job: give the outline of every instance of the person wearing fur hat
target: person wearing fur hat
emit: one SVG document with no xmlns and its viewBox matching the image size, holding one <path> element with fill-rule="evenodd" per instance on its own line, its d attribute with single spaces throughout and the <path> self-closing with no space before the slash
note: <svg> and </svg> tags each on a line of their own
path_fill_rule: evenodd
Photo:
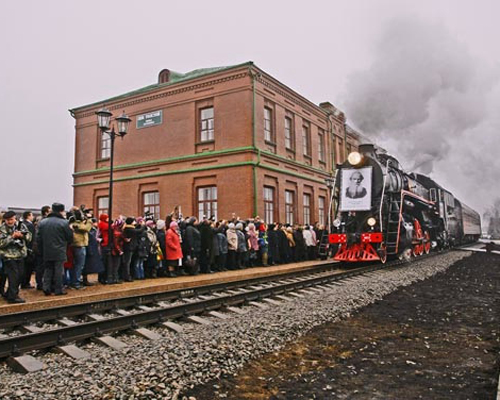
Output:
<svg viewBox="0 0 500 400">
<path fill-rule="evenodd" d="M 37 245 L 40 250 L 43 257 L 44 266 L 43 289 L 45 295 L 50 295 L 53 289 L 55 295 L 63 295 L 67 293 L 63 291 L 63 266 L 67 259 L 67 246 L 72 243 L 73 237 L 73 232 L 70 227 L 68 222 L 65 218 L 65 208 L 63 204 L 55 203 L 52 206 L 52 212 L 44 219 L 39 224 L 37 235 Z"/>
<path fill-rule="evenodd" d="M 175 273 L 175 269 L 182 263 L 183 253 L 181 247 L 179 228 L 177 222 L 172 221 L 168 230 L 166 234 L 165 245 L 166 255 L 166 259 L 168 267 L 167 276 L 172 277 L 178 276 Z"/>
</svg>

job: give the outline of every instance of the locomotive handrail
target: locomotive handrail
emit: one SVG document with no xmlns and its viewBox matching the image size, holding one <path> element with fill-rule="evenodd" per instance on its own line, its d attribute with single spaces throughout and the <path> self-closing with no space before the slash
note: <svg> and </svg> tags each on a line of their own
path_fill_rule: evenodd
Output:
<svg viewBox="0 0 500 400">
<path fill-rule="evenodd" d="M 385 189 L 388 172 L 388 167 L 390 160 L 391 159 L 387 159 L 386 163 L 386 167 L 384 177 L 383 187 L 382 192 L 380 205 L 379 214 L 380 227 L 381 232 L 383 232 L 382 215 L 383 199 L 384 201 Z"/>
</svg>

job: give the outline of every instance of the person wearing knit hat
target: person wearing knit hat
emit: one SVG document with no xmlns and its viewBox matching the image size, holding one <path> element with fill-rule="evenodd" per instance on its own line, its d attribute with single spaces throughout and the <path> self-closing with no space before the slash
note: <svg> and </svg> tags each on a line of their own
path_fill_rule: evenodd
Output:
<svg viewBox="0 0 500 400">
<path fill-rule="evenodd" d="M 175 271 L 176 267 L 180 266 L 182 262 L 183 254 L 180 241 L 180 234 L 178 230 L 178 224 L 174 221 L 172 221 L 168 230 L 166 234 L 165 243 L 166 244 L 165 249 L 166 251 L 165 256 L 167 263 L 168 268 L 167 275 L 169 277 L 176 277 Z"/>
</svg>

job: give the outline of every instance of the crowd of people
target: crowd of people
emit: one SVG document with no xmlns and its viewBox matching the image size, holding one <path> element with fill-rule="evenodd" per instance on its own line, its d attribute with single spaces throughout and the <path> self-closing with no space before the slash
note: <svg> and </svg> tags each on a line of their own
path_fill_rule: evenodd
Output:
<svg viewBox="0 0 500 400">
<path fill-rule="evenodd" d="M 99 284 L 116 284 L 149 278 L 204 274 L 222 271 L 313 260 L 318 257 L 318 246 L 322 235 L 326 233 L 325 227 L 318 224 L 310 225 L 267 224 L 258 217 L 242 220 L 234 215 L 228 220 L 218 220 L 204 217 L 200 222 L 196 217 L 183 217 L 173 213 L 157 221 L 149 215 L 142 217 L 121 216 L 111 222 L 107 214 L 101 214 L 95 219 L 91 209 L 72 207 L 67 213 L 63 204 L 56 203 L 41 208 L 41 216 L 35 220 L 32 212 L 26 211 L 19 221 L 15 212 L 8 211 L 0 218 L 0 294 L 10 303 L 25 303 L 19 296 L 19 288 L 35 288 L 31 283 L 33 272 L 35 276 L 36 289 L 43 291 L 46 296 L 67 294 L 66 288 L 78 290 L 97 284 L 88 280 L 89 274 L 97 274 Z"/>
</svg>

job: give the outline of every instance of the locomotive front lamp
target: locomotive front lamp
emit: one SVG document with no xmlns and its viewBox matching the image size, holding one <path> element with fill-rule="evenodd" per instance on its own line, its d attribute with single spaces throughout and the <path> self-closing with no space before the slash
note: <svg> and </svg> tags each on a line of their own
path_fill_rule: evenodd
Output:
<svg viewBox="0 0 500 400">
<path fill-rule="evenodd" d="M 335 219 L 333 222 L 333 226 L 337 228 L 340 227 L 341 223 L 340 219 Z"/>
<path fill-rule="evenodd" d="M 376 222 L 377 222 L 375 218 L 374 217 L 370 217 L 369 219 L 368 217 L 367 224 L 371 227 L 375 226 Z"/>
<path fill-rule="evenodd" d="M 351 165 L 355 166 L 361 163 L 362 159 L 362 155 L 358 152 L 351 152 L 348 156 L 348 161 Z"/>
</svg>

